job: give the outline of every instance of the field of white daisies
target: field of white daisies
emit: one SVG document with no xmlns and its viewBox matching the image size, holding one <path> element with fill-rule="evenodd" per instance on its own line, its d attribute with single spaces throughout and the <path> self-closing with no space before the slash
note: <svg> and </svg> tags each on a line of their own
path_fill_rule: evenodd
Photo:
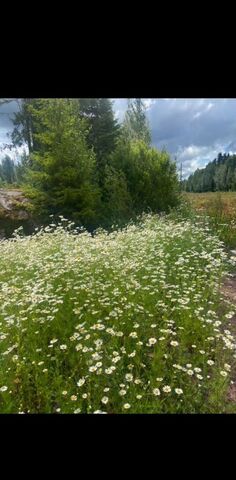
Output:
<svg viewBox="0 0 236 480">
<path fill-rule="evenodd" d="M 108 413 L 220 413 L 226 410 L 226 395 L 235 361 L 235 340 L 229 328 L 229 320 L 235 313 L 233 306 L 228 303 L 223 306 L 219 290 L 222 279 L 230 266 L 222 242 L 205 226 L 195 225 L 189 221 L 175 221 L 169 217 L 145 216 L 141 222 L 110 233 L 100 230 L 93 236 L 84 231 L 79 233 L 63 219 L 59 225 L 52 225 L 24 238 L 18 233 L 13 239 L 0 241 L 0 413 Z"/>
</svg>

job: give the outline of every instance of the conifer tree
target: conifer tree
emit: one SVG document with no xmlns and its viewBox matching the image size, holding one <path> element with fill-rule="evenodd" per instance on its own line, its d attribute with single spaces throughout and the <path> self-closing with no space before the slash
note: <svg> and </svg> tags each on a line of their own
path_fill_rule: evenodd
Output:
<svg viewBox="0 0 236 480">
<path fill-rule="evenodd" d="M 34 124 L 38 133 L 34 134 L 38 147 L 31 155 L 31 165 L 28 169 L 27 181 L 31 188 L 31 198 L 34 198 L 35 204 L 40 211 L 50 214 L 62 214 L 69 218 L 73 218 L 88 226 L 95 216 L 96 203 L 99 197 L 99 192 L 94 182 L 95 156 L 91 149 L 87 146 L 86 139 L 88 132 L 88 128 L 86 120 L 80 118 L 78 102 L 72 99 L 41 99 L 38 104 L 36 109 L 30 108 Z"/>
<path fill-rule="evenodd" d="M 83 118 L 87 119 L 89 127 L 89 132 L 87 138 L 88 145 L 93 149 L 96 156 L 97 170 L 99 183 L 102 187 L 104 176 L 105 168 L 108 162 L 108 157 L 115 150 L 120 128 L 118 122 L 115 118 L 111 100 L 107 98 L 89 98 L 87 99 L 79 99 L 80 105 L 80 111 Z"/>
</svg>

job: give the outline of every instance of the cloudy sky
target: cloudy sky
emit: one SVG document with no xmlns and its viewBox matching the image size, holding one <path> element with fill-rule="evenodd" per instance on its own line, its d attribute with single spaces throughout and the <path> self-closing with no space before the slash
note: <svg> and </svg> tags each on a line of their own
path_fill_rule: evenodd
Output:
<svg viewBox="0 0 236 480">
<path fill-rule="evenodd" d="M 196 99 L 183 98 L 171 99 L 144 99 L 147 109 L 147 115 L 149 120 L 152 133 L 152 141 L 153 145 L 160 149 L 164 147 L 170 152 L 172 158 L 177 157 L 177 165 L 182 163 L 184 177 L 186 177 L 196 169 L 204 167 L 207 163 L 215 158 L 219 152 L 236 152 L 236 99 L 216 99 L 212 98 Z M 6 135 L 12 128 L 11 116 L 17 107 L 16 101 L 0 107 L 0 147 L 4 143 L 11 143 Z M 113 99 L 115 113 L 118 119 L 122 122 L 127 106 L 127 99 Z"/>
</svg>

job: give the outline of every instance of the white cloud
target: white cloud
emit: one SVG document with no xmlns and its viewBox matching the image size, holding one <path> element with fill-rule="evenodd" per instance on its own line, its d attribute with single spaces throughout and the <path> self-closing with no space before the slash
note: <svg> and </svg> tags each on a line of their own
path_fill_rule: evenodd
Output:
<svg viewBox="0 0 236 480">
<path fill-rule="evenodd" d="M 206 112 L 207 111 L 211 110 L 214 106 L 214 104 L 213 103 L 209 103 L 206 108 Z"/>
<path fill-rule="evenodd" d="M 213 103 L 209 103 L 205 108 L 204 104 L 200 104 L 204 107 L 202 110 L 203 111 L 197 111 L 193 116 L 193 120 L 194 120 L 205 114 L 211 110 L 214 106 L 214 104 Z"/>
<path fill-rule="evenodd" d="M 213 146 L 199 146 L 193 145 L 183 148 L 179 148 L 177 154 L 177 163 L 179 166 L 182 162 L 183 174 L 183 178 L 185 178 L 194 171 L 198 168 L 203 168 L 211 161 L 217 157 L 218 153 L 224 151 L 224 146 L 220 144 L 217 144 Z"/>
<path fill-rule="evenodd" d="M 149 98 L 147 99 L 143 99 L 143 102 L 147 110 L 149 110 L 153 104 L 154 103 L 156 102 L 156 99 L 153 99 Z"/>
</svg>

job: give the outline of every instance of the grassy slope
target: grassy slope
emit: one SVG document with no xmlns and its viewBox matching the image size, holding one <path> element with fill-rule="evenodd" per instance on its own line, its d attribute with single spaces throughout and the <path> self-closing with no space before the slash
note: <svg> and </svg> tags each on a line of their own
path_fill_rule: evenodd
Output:
<svg viewBox="0 0 236 480">
<path fill-rule="evenodd" d="M 211 226 L 214 231 L 224 243 L 226 247 L 232 248 L 236 248 L 236 192 L 208 192 L 206 193 L 184 193 L 183 198 L 187 200 L 195 212 L 203 217 L 207 215 L 210 221 Z"/>
<path fill-rule="evenodd" d="M 221 202 L 221 206 L 225 213 L 225 214 L 232 215 L 236 216 L 236 192 L 207 192 L 205 193 L 186 193 L 184 194 L 190 202 L 194 208 L 198 210 L 202 210 L 206 211 L 210 208 L 214 208 L 219 202 L 219 197 Z"/>
</svg>

